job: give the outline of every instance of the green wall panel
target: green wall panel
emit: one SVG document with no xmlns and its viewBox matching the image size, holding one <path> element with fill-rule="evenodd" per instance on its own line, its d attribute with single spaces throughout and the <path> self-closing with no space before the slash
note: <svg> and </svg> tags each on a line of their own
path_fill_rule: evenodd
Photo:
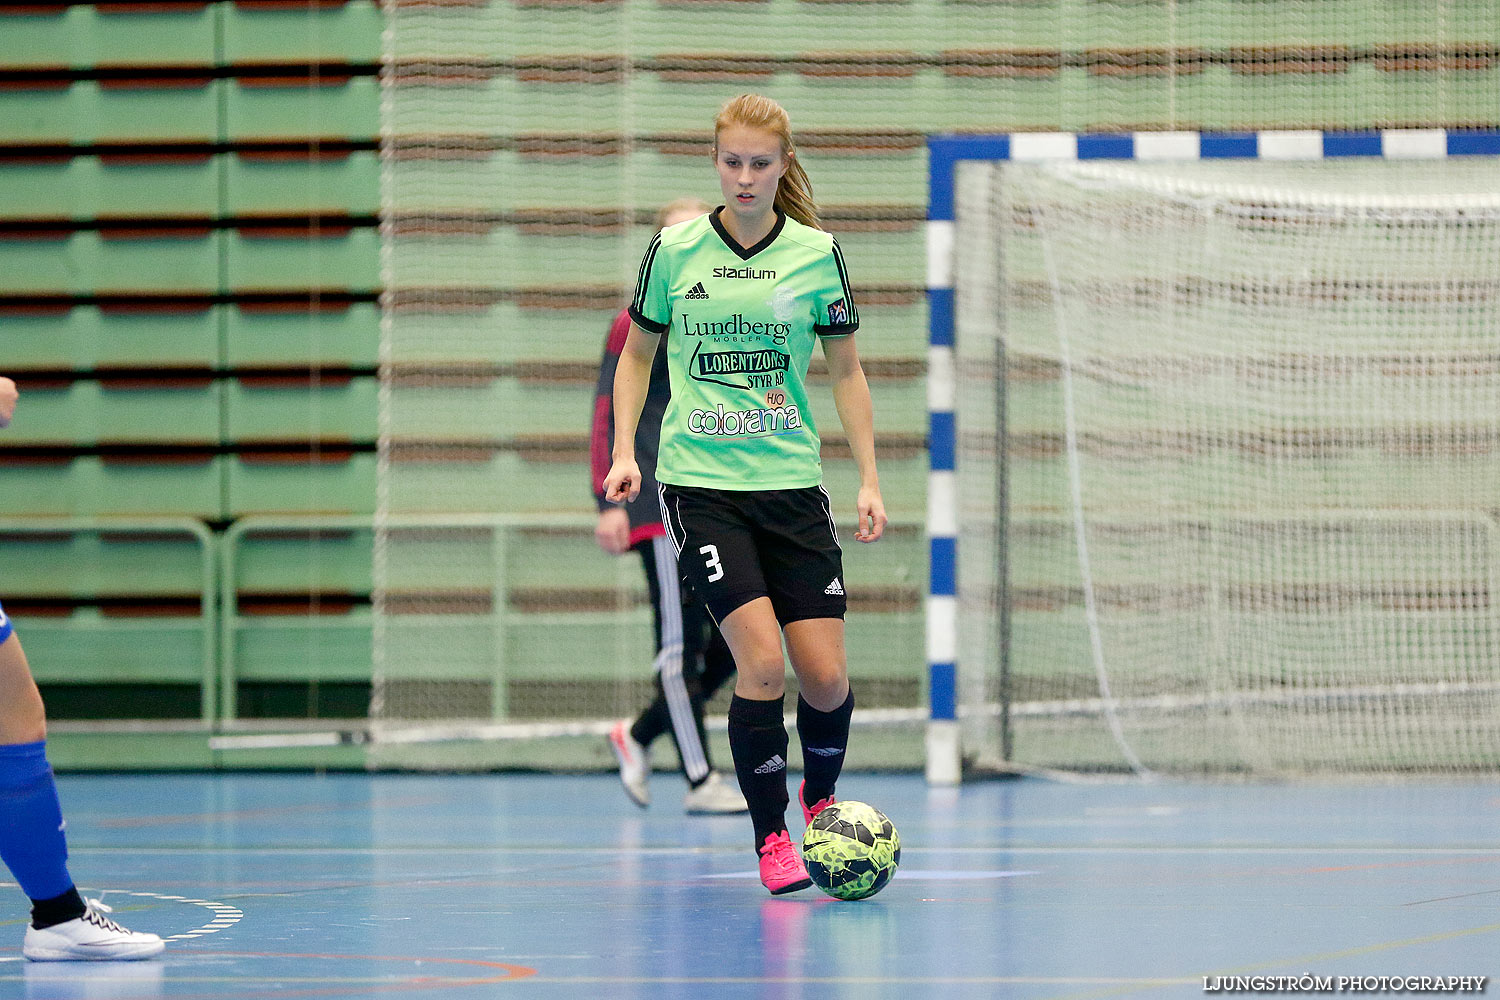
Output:
<svg viewBox="0 0 1500 1000">
<path fill-rule="evenodd" d="M 218 321 L 213 311 L 146 315 L 105 312 L 94 306 L 77 306 L 65 313 L 0 317 L 0 334 L 5 341 L 6 364 L 16 368 L 72 369 L 83 373 L 97 366 L 138 366 L 211 367 L 216 361 L 219 348 Z M 25 419 L 30 402 L 21 403 L 17 419 Z"/>
<path fill-rule="evenodd" d="M 135 388 L 123 389 L 93 380 L 77 380 L 66 388 L 28 390 L 12 424 L 6 431 L 6 443 L 23 444 L 57 443 L 88 446 L 104 442 L 217 444 L 219 435 L 222 389 L 218 384 L 196 383 L 180 388 Z"/>
</svg>

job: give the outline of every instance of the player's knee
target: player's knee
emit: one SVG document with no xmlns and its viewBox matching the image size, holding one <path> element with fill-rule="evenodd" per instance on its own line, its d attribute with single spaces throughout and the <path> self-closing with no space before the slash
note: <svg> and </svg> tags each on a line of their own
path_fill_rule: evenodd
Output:
<svg viewBox="0 0 1500 1000">
<path fill-rule="evenodd" d="M 836 665 L 829 665 L 821 669 L 799 671 L 799 683 L 803 699 L 810 705 L 820 711 L 830 711 L 842 704 L 846 698 L 849 690 L 846 671 Z"/>
<path fill-rule="evenodd" d="M 771 633 L 768 637 L 756 636 L 746 637 L 746 641 L 740 642 L 734 650 L 734 658 L 736 669 L 742 674 L 748 673 L 756 677 L 773 674 L 781 676 L 786 668 L 779 634 Z"/>
<path fill-rule="evenodd" d="M 739 672 L 741 676 L 747 676 L 759 683 L 774 679 L 780 679 L 784 678 L 785 668 L 784 661 L 774 657 L 766 656 L 747 662 L 739 663 Z"/>
<path fill-rule="evenodd" d="M 785 692 L 785 666 L 778 649 L 773 656 L 768 651 L 758 656 L 737 660 L 738 676 L 735 689 L 742 694 L 753 692 L 756 697 L 762 700 L 779 696 Z"/>
</svg>

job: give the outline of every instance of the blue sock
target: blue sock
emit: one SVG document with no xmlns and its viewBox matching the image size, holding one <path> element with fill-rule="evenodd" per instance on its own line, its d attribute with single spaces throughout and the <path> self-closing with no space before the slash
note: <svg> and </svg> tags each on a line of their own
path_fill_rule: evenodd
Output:
<svg viewBox="0 0 1500 1000">
<path fill-rule="evenodd" d="M 74 887 L 66 866 L 67 851 L 60 805 L 51 768 L 45 754 L 45 741 L 31 743 L 0 745 L 0 856 L 28 897 L 34 900 L 47 900 L 63 895 Z"/>
</svg>

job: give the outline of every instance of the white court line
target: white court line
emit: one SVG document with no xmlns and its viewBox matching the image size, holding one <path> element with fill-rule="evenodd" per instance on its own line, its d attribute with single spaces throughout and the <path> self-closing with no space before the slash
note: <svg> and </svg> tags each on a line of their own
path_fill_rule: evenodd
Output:
<svg viewBox="0 0 1500 1000">
<path fill-rule="evenodd" d="M 148 892 L 117 890 L 99 890 L 101 894 L 109 893 L 120 895 L 150 898 L 171 902 L 179 902 L 208 908 L 214 912 L 214 917 L 207 923 L 188 931 L 164 937 L 164 941 L 189 940 L 219 932 L 238 923 L 244 916 L 243 911 L 236 907 L 221 902 Z"/>
</svg>

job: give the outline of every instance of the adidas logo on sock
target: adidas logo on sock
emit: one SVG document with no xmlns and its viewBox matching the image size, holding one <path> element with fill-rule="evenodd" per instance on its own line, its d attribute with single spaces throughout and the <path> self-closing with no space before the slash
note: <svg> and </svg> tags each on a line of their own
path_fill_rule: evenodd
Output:
<svg viewBox="0 0 1500 1000">
<path fill-rule="evenodd" d="M 785 770 L 786 766 L 786 762 L 781 755 L 777 754 L 755 769 L 755 774 L 770 774 Z"/>
<path fill-rule="evenodd" d="M 710 297 L 706 291 L 702 283 L 698 282 L 685 294 L 684 299 L 693 300 L 704 300 Z"/>
<path fill-rule="evenodd" d="M 835 577 L 829 585 L 825 588 L 824 595 L 831 595 L 844 596 L 845 592 L 839 578 Z"/>
<path fill-rule="evenodd" d="M 831 757 L 840 755 L 844 752 L 843 748 L 835 747 L 812 747 L 810 746 L 805 748 L 805 752 L 824 757 Z"/>
</svg>

